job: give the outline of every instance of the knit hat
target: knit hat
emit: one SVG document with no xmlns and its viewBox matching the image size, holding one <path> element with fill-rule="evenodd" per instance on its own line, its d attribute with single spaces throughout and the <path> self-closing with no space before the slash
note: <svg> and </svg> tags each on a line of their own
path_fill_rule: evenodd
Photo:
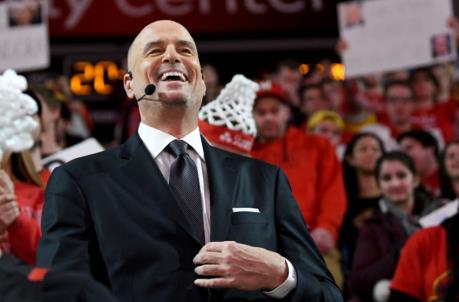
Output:
<svg viewBox="0 0 459 302">
<path fill-rule="evenodd" d="M 283 103 L 288 104 L 289 100 L 287 94 L 280 84 L 270 81 L 264 81 L 259 83 L 259 89 L 256 96 L 256 100 L 257 100 L 263 97 L 272 97 L 276 98 Z"/>
<path fill-rule="evenodd" d="M 17 75 L 14 70 L 8 69 L 0 77 L 0 162 L 5 152 L 19 152 L 31 148 L 34 143 L 32 133 L 38 126 L 37 122 L 30 116 L 37 112 L 37 104 L 30 96 L 23 93 L 27 88 L 27 81 L 24 76 Z"/>
<path fill-rule="evenodd" d="M 315 112 L 309 119 L 307 125 L 307 129 L 310 130 L 314 128 L 320 123 L 324 121 L 330 121 L 337 125 L 341 130 L 343 130 L 345 125 L 344 126 L 344 121 L 338 113 L 334 111 L 328 110 L 322 110 Z"/>
<path fill-rule="evenodd" d="M 199 113 L 199 127 L 201 131 L 208 140 L 218 145 L 240 152 L 248 154 L 251 150 L 256 134 L 256 128 L 252 113 L 253 104 L 258 88 L 258 84 L 248 79 L 242 75 L 235 75 L 231 81 L 222 90 L 215 100 L 202 107 Z"/>
</svg>

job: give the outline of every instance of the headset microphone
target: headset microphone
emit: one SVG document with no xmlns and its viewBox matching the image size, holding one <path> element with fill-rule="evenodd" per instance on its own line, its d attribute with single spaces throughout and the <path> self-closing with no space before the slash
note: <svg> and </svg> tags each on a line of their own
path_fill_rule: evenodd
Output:
<svg viewBox="0 0 459 302">
<path fill-rule="evenodd" d="M 156 90 L 156 86 L 153 84 L 148 84 L 145 88 L 144 92 L 146 93 L 136 101 L 139 102 L 144 98 L 144 97 L 148 95 L 148 96 L 152 95 L 155 91 Z"/>
</svg>

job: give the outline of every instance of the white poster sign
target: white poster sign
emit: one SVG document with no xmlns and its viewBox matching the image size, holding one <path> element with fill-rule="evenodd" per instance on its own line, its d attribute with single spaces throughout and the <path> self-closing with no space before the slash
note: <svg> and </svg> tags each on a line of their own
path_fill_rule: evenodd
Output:
<svg viewBox="0 0 459 302">
<path fill-rule="evenodd" d="M 99 152 L 104 151 L 104 149 L 96 139 L 93 138 L 89 138 L 77 144 L 60 151 L 54 154 L 43 159 L 42 162 L 43 166 L 48 168 L 51 172 L 55 168 L 65 163 L 77 158 L 84 156 L 93 154 Z"/>
<path fill-rule="evenodd" d="M 19 71 L 27 71 L 49 67 L 49 45 L 48 30 L 46 10 L 47 1 L 43 0 L 22 0 L 16 1 L 10 0 L 8 1 L 0 1 L 0 72 L 9 68 Z"/>
<path fill-rule="evenodd" d="M 351 78 L 377 72 L 382 72 L 435 64 L 453 60 L 457 57 L 456 41 L 452 30 L 448 25 L 448 19 L 453 16 L 451 0 L 374 0 L 370 1 L 355 1 L 338 4 L 340 35 L 347 45 L 342 55 L 346 70 L 346 76 Z"/>
</svg>

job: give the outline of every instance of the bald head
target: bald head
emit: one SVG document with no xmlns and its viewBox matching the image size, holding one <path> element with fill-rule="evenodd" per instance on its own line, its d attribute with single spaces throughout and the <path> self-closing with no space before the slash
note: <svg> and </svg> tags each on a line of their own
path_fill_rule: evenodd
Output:
<svg viewBox="0 0 459 302">
<path fill-rule="evenodd" d="M 141 31 L 135 38 L 131 44 L 128 50 L 127 61 L 128 66 L 128 70 L 133 70 L 138 55 L 143 51 L 141 46 L 147 44 L 146 39 L 153 35 L 157 32 L 172 30 L 177 30 L 183 32 L 192 42 L 195 49 L 196 47 L 194 40 L 186 28 L 181 24 L 171 20 L 160 20 L 151 23 L 144 27 Z"/>
</svg>

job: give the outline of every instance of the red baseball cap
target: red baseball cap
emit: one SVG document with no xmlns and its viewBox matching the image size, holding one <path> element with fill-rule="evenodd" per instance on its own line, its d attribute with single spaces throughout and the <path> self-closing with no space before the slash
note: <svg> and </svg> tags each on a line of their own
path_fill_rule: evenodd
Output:
<svg viewBox="0 0 459 302">
<path fill-rule="evenodd" d="M 289 100 L 287 94 L 281 85 L 277 83 L 270 81 L 264 81 L 259 83 L 259 89 L 256 96 L 255 102 L 259 99 L 265 97 L 272 97 L 276 98 L 283 103 L 288 104 Z"/>
</svg>

